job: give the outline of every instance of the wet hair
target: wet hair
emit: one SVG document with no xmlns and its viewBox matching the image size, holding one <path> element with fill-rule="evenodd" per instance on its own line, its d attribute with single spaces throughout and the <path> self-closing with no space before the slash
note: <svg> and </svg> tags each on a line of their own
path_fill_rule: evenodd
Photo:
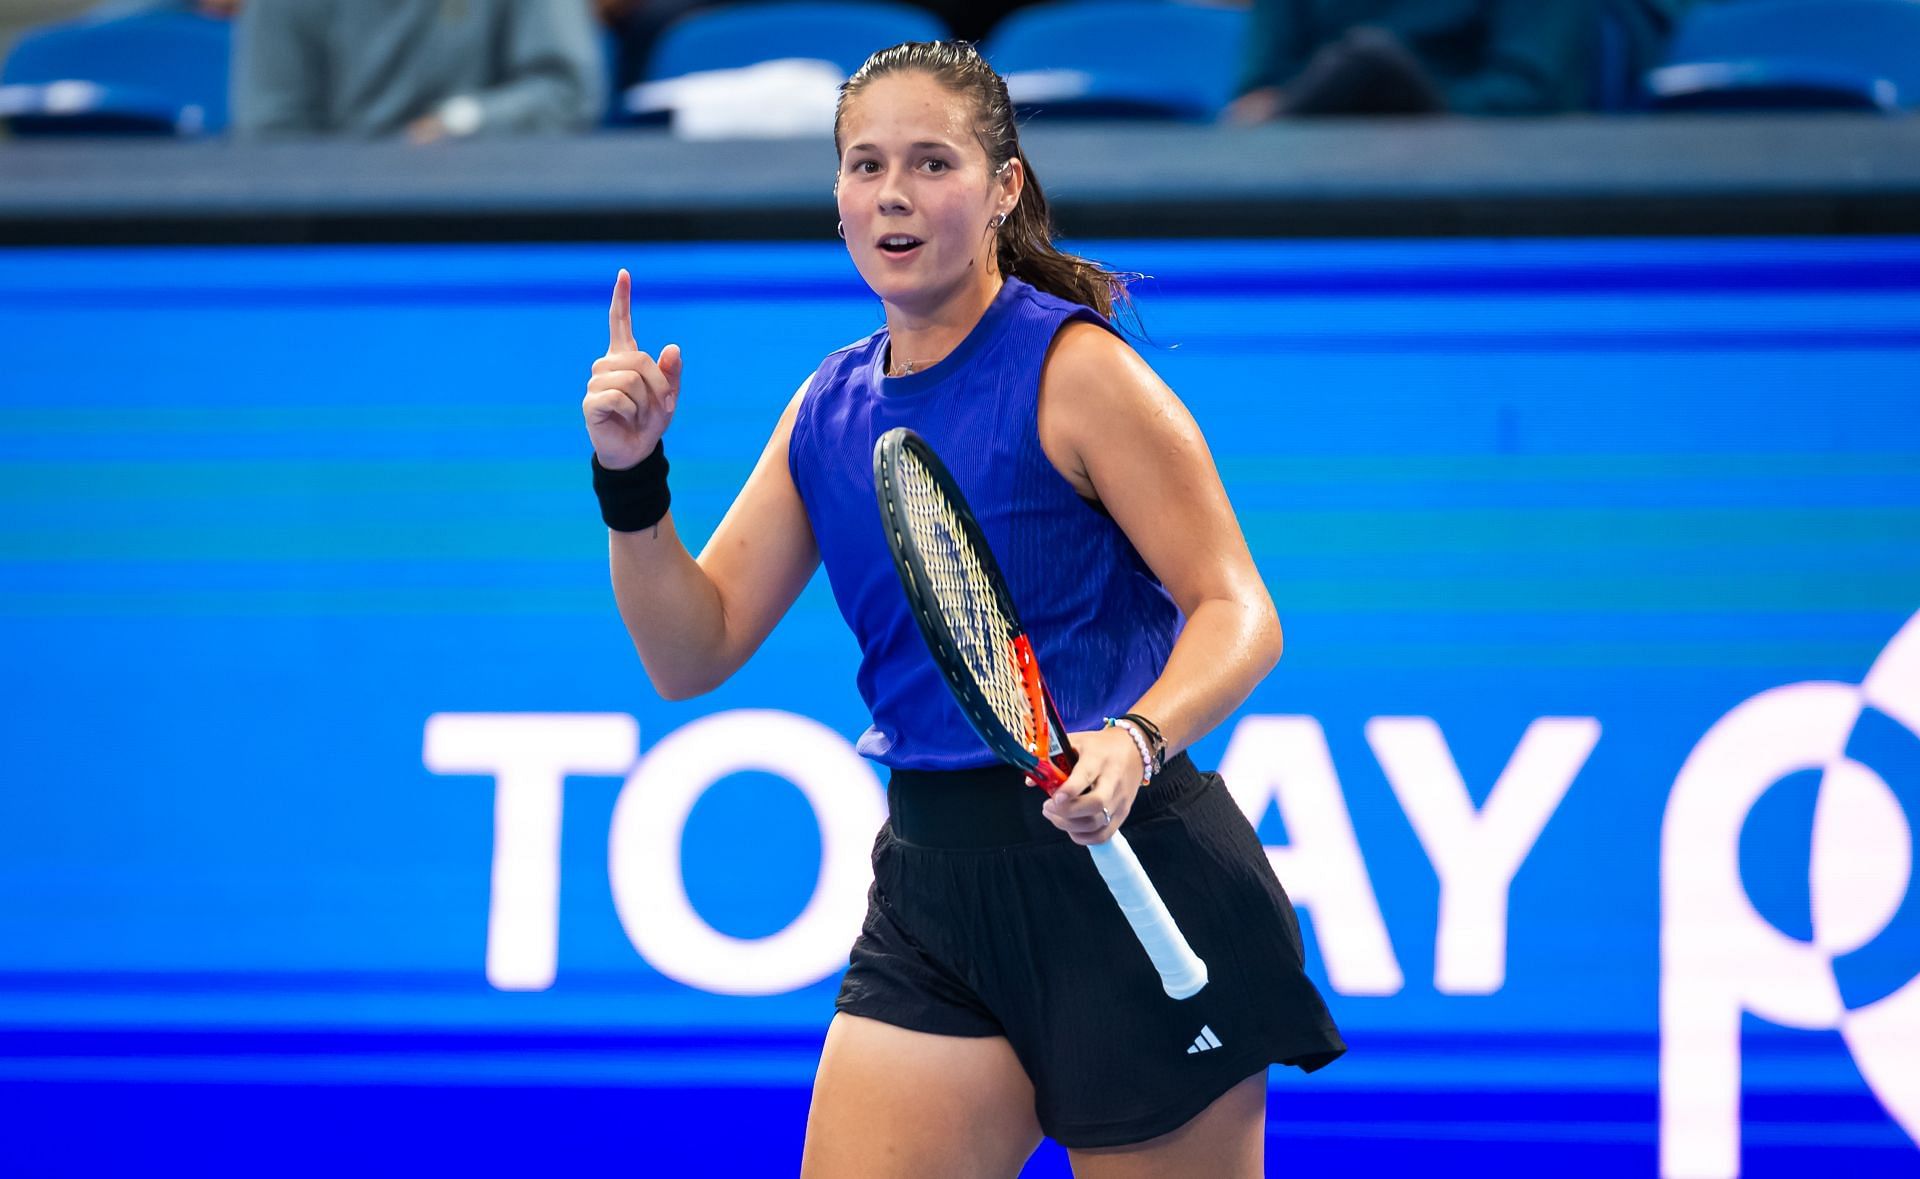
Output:
<svg viewBox="0 0 1920 1179">
<path fill-rule="evenodd" d="M 991 174 L 998 175 L 1011 159 L 1019 159 L 1026 179 L 1021 196 L 997 235 L 997 261 L 1002 274 L 1017 276 L 1041 291 L 1091 307 L 1111 321 L 1117 306 L 1132 311 L 1126 288 L 1131 275 L 1114 272 L 1088 259 L 1058 250 L 1053 243 L 1053 227 L 1044 191 L 1022 150 L 1006 83 L 971 44 L 963 41 L 905 42 L 874 52 L 841 88 L 833 125 L 836 153 L 843 149 L 842 126 L 848 103 L 877 78 L 913 70 L 927 74 L 947 90 L 970 100 L 974 105 L 976 134 L 986 153 Z"/>
</svg>

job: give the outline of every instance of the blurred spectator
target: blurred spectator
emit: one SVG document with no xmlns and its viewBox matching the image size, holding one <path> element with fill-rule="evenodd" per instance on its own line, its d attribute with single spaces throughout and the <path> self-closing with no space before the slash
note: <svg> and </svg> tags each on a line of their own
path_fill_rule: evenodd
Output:
<svg viewBox="0 0 1920 1179">
<path fill-rule="evenodd" d="M 230 19 L 238 15 L 244 0 L 106 0 L 87 11 L 88 18 L 112 18 L 153 11 L 168 11 L 189 12 L 213 19 Z"/>
<path fill-rule="evenodd" d="M 1238 96 L 1224 114 L 1227 122 L 1252 123 L 1289 115 L 1336 114 L 1413 114 L 1446 111 L 1476 114 L 1530 114 L 1582 109 L 1589 105 L 1599 27 L 1598 0 L 1255 0 Z"/>
<path fill-rule="evenodd" d="M 604 104 L 602 57 L 587 0 L 250 0 L 242 9 L 236 31 L 233 82 L 233 129 L 243 137 L 331 134 L 371 137 L 402 132 L 415 143 L 468 135 L 582 130 L 594 125 Z"/>
<path fill-rule="evenodd" d="M 646 62 L 661 33 L 678 18 L 698 9 L 714 7 L 738 0 L 594 0 L 595 10 L 605 26 L 615 34 L 617 41 L 615 75 L 617 88 L 621 91 L 648 79 Z M 1035 0 L 897 0 L 932 12 L 946 24 L 955 39 L 983 41 L 991 27 L 1009 12 L 1030 5 Z M 768 55 L 778 57 L 779 46 L 768 46 Z"/>
</svg>

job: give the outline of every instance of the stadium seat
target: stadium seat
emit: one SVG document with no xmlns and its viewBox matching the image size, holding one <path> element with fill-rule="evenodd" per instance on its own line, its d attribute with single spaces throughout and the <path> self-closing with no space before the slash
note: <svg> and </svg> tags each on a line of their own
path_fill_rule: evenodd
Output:
<svg viewBox="0 0 1920 1179">
<path fill-rule="evenodd" d="M 745 67 L 776 59 L 803 58 L 830 61 L 850 76 L 873 51 L 901 42 L 944 39 L 949 33 L 940 19 L 927 11 L 894 3 L 841 0 L 826 2 L 788 2 L 744 3 L 694 11 L 669 26 L 661 35 L 650 56 L 646 75 L 650 80 L 673 78 L 704 71 Z"/>
<path fill-rule="evenodd" d="M 0 114 L 16 134 L 114 134 L 189 135 L 217 133 L 227 126 L 230 22 L 179 12 L 152 12 L 101 20 L 84 20 L 32 30 L 23 36 L 0 69 Z"/>
<path fill-rule="evenodd" d="M 1744 0 L 1692 7 L 1677 30 L 1664 65 L 1648 74 L 1647 89 L 1653 107 L 1664 110 L 1732 110 L 1847 109 L 1891 112 L 1920 106 L 1920 0 Z"/>
<path fill-rule="evenodd" d="M 1023 114 L 1079 118 L 1135 118 L 1210 121 L 1230 99 L 1248 23 L 1246 9 L 1174 0 L 1061 0 L 1011 12 L 994 30 L 985 47 L 986 56 L 1008 80 L 1010 94 Z"/>
</svg>

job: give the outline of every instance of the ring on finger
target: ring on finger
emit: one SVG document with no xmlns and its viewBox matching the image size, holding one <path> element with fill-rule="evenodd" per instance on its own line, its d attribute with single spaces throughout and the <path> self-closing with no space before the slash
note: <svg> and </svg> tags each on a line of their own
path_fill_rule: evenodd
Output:
<svg viewBox="0 0 1920 1179">
<path fill-rule="evenodd" d="M 1110 811 L 1104 805 L 1101 809 L 1103 820 L 1103 826 L 1111 825 L 1112 821 L 1112 817 Z"/>
</svg>

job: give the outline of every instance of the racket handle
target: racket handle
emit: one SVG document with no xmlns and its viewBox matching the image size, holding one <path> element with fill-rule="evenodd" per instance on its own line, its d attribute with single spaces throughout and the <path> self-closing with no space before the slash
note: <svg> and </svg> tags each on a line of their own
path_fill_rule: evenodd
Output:
<svg viewBox="0 0 1920 1179">
<path fill-rule="evenodd" d="M 1107 842 L 1089 846 L 1095 864 L 1136 935 L 1160 975 L 1164 991 L 1174 999 L 1187 999 L 1205 987 L 1209 979 L 1206 965 L 1191 949 L 1124 836 L 1117 831 Z"/>
</svg>

